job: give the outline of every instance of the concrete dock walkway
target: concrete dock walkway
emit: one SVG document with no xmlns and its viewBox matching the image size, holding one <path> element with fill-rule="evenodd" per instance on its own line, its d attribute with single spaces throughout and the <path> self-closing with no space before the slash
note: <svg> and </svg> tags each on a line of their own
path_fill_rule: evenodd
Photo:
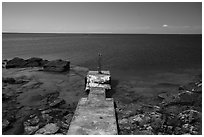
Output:
<svg viewBox="0 0 204 137">
<path fill-rule="evenodd" d="M 71 122 L 69 129 L 67 133 L 69 135 L 117 135 L 118 133 L 117 128 L 117 124 L 115 112 L 114 103 L 113 98 L 106 98 L 106 90 L 102 87 L 90 87 L 90 91 L 88 96 L 87 98 L 83 98 L 79 101 L 74 115 Z"/>
</svg>

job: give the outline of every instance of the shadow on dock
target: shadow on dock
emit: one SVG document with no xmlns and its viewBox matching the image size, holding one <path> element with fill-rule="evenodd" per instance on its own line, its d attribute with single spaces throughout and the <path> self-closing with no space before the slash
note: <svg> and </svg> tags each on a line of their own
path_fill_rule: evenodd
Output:
<svg viewBox="0 0 204 137">
<path fill-rule="evenodd" d="M 116 88 L 119 82 L 119 80 L 113 79 L 115 80 L 111 80 L 111 85 L 112 89 L 107 91 L 106 94 L 106 98 L 112 98 L 112 97 L 116 92 Z"/>
</svg>

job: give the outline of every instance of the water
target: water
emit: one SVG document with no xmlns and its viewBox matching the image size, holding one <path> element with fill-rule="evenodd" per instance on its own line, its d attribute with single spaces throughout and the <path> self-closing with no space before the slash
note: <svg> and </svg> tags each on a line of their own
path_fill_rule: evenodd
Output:
<svg viewBox="0 0 204 137">
<path fill-rule="evenodd" d="M 98 35 L 94 34 L 3 34 L 3 42 L 2 46 L 3 50 L 3 59 L 9 59 L 17 56 L 25 58 L 34 57 L 40 57 L 51 60 L 54 59 L 66 59 L 70 60 L 72 64 L 87 67 L 90 69 L 97 69 L 97 58 L 99 51 L 103 56 L 103 69 L 107 69 L 111 71 L 111 73 L 117 77 L 130 77 L 138 75 L 166 72 L 174 72 L 183 71 L 189 69 L 201 69 L 202 65 L 202 35 L 147 35 L 143 34 L 131 35 L 112 35 L 102 34 Z"/>
<path fill-rule="evenodd" d="M 72 65 L 75 65 L 89 68 L 91 70 L 97 70 L 97 63 L 98 53 L 102 53 L 102 70 L 106 69 L 111 71 L 112 83 L 111 81 L 112 88 L 111 92 L 106 93 L 109 97 L 113 97 L 115 101 L 123 102 L 124 103 L 147 104 L 158 105 L 159 101 L 157 95 L 164 92 L 170 92 L 174 93 L 178 92 L 179 85 L 183 85 L 193 81 L 199 77 L 200 79 L 202 72 L 202 35 L 152 35 L 148 34 L 139 35 L 141 34 L 133 35 L 109 35 L 79 34 L 3 34 L 3 41 L 2 48 L 3 50 L 2 59 L 10 59 L 16 57 L 28 58 L 33 57 L 41 57 L 48 60 L 57 59 L 63 59 L 70 60 Z M 82 91 L 81 87 L 76 87 L 75 90 Z M 71 88 L 76 86 L 72 83 L 70 83 Z M 81 72 L 77 72 L 78 75 Z"/>
</svg>

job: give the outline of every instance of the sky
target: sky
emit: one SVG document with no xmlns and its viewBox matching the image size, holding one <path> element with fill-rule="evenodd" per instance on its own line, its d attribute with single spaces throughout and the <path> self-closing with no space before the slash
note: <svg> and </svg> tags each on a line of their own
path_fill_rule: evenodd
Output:
<svg viewBox="0 0 204 137">
<path fill-rule="evenodd" d="M 80 2 L 76 3 L 66 2 L 23 2 L 3 2 L 2 7 L 2 32 L 26 32 L 30 33 L 34 32 L 55 33 L 140 33 L 163 34 L 202 34 L 202 3 L 200 2 L 154 2 L 150 3 L 144 2 L 117 2 L 109 3 L 102 2 L 92 3 L 88 2 L 84 3 Z"/>
</svg>

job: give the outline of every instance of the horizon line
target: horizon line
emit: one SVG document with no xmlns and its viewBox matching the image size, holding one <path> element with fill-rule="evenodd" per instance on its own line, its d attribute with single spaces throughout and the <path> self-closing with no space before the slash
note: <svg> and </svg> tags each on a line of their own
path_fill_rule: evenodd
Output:
<svg viewBox="0 0 204 137">
<path fill-rule="evenodd" d="M 187 34 L 185 35 L 191 34 L 195 34 L 202 35 L 202 33 L 125 33 L 111 32 L 16 32 L 4 31 L 3 33 L 2 31 L 2 35 L 4 33 L 19 33 L 23 34 L 27 33 L 30 34 L 28 33 L 33 34 L 40 34 L 38 33 L 45 34 Z"/>
</svg>

